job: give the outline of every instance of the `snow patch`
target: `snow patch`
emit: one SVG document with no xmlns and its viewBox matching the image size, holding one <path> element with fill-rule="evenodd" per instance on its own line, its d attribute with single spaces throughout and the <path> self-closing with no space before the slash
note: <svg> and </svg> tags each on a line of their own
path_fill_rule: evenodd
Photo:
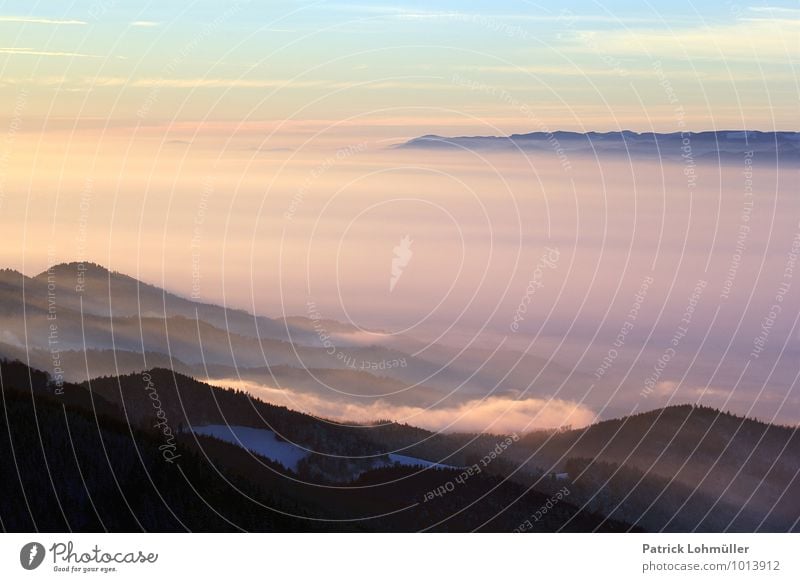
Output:
<svg viewBox="0 0 800 582">
<path fill-rule="evenodd" d="M 310 453 L 296 445 L 279 439 L 273 431 L 241 426 L 215 425 L 208 425 L 192 428 L 195 433 L 214 437 L 229 443 L 237 445 L 269 459 L 280 463 L 291 470 L 296 471 L 299 462 Z"/>
<path fill-rule="evenodd" d="M 388 455 L 391 463 L 407 466 L 413 466 L 426 468 L 457 469 L 458 467 L 442 464 L 408 456 L 396 454 L 393 453 Z"/>
<path fill-rule="evenodd" d="M 274 432 L 269 430 L 240 426 L 219 425 L 193 426 L 194 433 L 216 438 L 241 447 L 261 456 L 282 464 L 283 466 L 296 472 L 299 461 L 309 455 L 308 451 L 294 444 L 280 439 Z M 415 467 L 428 468 L 456 469 L 456 467 L 404 455 L 392 453 L 388 455 L 389 464 Z M 383 466 L 387 464 L 376 459 L 373 468 Z"/>
</svg>

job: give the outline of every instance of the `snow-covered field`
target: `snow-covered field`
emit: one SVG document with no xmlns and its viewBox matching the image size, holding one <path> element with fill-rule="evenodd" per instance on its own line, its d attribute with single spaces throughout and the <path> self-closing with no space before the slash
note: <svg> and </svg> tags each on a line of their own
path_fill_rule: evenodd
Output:
<svg viewBox="0 0 800 582">
<path fill-rule="evenodd" d="M 275 433 L 269 430 L 238 426 L 218 425 L 208 425 L 193 428 L 194 432 L 204 435 L 211 436 L 230 443 L 236 444 L 257 454 L 279 463 L 296 472 L 298 462 L 310 453 L 296 445 L 278 439 Z"/>
<path fill-rule="evenodd" d="M 193 431 L 198 434 L 215 437 L 226 442 L 238 445 L 257 454 L 279 463 L 296 472 L 299 461 L 310 453 L 306 450 L 294 444 L 280 440 L 274 432 L 270 430 L 239 426 L 218 425 L 194 426 Z M 392 453 L 388 455 L 391 464 L 396 464 L 426 468 L 430 467 L 447 468 L 456 468 L 449 465 L 445 465 L 404 455 Z M 382 463 L 376 462 L 376 467 Z"/>
</svg>

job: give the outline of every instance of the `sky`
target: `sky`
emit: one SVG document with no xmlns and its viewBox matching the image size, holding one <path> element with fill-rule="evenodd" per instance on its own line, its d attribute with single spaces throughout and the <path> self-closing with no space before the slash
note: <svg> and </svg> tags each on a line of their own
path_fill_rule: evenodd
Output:
<svg viewBox="0 0 800 582">
<path fill-rule="evenodd" d="M 204 135 L 214 138 L 271 132 L 276 148 L 299 134 L 337 125 L 391 140 L 422 133 L 493 133 L 526 131 L 541 123 L 552 129 L 675 131 L 675 103 L 683 107 L 690 128 L 793 129 L 798 116 L 796 58 L 800 50 L 800 8 L 796 2 L 608 2 L 565 2 L 543 5 L 525 1 L 459 2 L 373 2 L 367 3 L 270 1 L 125 3 L 112 0 L 82 0 L 62 3 L 3 2 L 0 8 L 0 96 L 5 104 L 24 100 L 22 132 L 94 132 L 94 136 L 129 132 L 134 127 L 147 127 L 150 135 L 169 140 Z M 520 102 L 535 108 L 536 121 L 519 114 Z M 5 124 L 13 122 L 13 112 L 4 110 Z"/>
</svg>

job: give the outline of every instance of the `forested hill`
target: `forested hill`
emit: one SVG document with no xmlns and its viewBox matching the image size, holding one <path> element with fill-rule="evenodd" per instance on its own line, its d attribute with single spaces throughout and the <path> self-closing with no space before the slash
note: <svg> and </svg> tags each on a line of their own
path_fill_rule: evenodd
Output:
<svg viewBox="0 0 800 582">
<path fill-rule="evenodd" d="M 314 481 L 234 445 L 176 428 L 174 444 L 168 443 L 157 421 L 181 422 L 175 407 L 207 392 L 223 412 L 247 422 L 247 395 L 214 388 L 178 375 L 174 395 L 163 381 L 173 375 L 165 370 L 98 382 L 98 390 L 66 383 L 60 396 L 46 374 L 32 370 L 17 362 L 1 362 L 2 395 L 0 415 L 0 524 L 5 531 L 412 531 L 514 531 L 552 502 L 552 495 L 488 473 L 462 479 L 462 469 L 387 466 L 364 471 L 347 483 L 331 483 L 322 478 Z M 535 521 L 534 531 L 626 531 L 630 526 L 578 508 L 565 498 Z M 252 406 L 276 422 L 281 418 L 300 435 L 315 434 L 321 443 L 325 434 L 337 441 L 329 447 L 363 446 L 363 440 L 348 441 L 345 429 L 284 409 L 253 402 Z M 157 382 L 160 407 L 156 409 L 142 382 Z M 136 409 L 142 392 L 150 399 L 153 422 L 145 421 L 144 407 Z M 197 403 L 189 405 L 185 421 L 208 413 Z M 112 387 L 121 387 L 125 397 L 113 402 Z M 430 495 L 435 490 L 446 494 Z"/>
<path fill-rule="evenodd" d="M 536 523 L 535 531 L 619 531 L 639 528 L 652 531 L 785 531 L 798 529 L 800 445 L 796 430 L 690 405 L 671 407 L 599 423 L 580 430 L 534 432 L 526 435 L 442 434 L 388 421 L 349 426 L 263 402 L 242 391 L 215 387 L 164 368 L 57 387 L 46 374 L 14 361 L 1 363 L 3 410 L 0 419 L 2 526 L 13 531 L 70 529 L 128 531 L 320 530 L 414 531 L 420 529 L 513 531 L 564 488 L 570 493 Z M 234 426 L 260 430 L 307 452 L 297 467 L 289 467 L 236 445 L 193 432 L 204 426 Z M 397 453 L 426 462 L 431 466 L 402 465 L 392 460 Z"/>
</svg>

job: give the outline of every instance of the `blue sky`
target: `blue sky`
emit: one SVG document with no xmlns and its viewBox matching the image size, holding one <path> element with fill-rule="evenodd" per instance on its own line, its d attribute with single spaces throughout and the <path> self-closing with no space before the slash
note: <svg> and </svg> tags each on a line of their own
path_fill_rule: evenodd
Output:
<svg viewBox="0 0 800 582">
<path fill-rule="evenodd" d="M 452 108 L 484 118 L 501 127 L 515 131 L 513 102 L 534 105 L 556 127 L 666 129 L 675 124 L 668 96 L 677 95 L 694 129 L 731 126 L 792 129 L 798 116 L 795 59 L 800 49 L 800 7 L 799 3 L 673 2 L 559 2 L 554 8 L 530 2 L 293 2 L 154 2 L 139 4 L 99 0 L 80 0 L 69 4 L 5 2 L 0 9 L 0 68 L 0 97 L 9 99 L 24 86 L 30 99 L 28 113 L 42 117 L 108 117 L 120 122 L 133 119 L 149 100 L 149 120 L 236 119 L 236 109 L 245 108 L 253 119 L 274 120 L 298 115 L 298 103 L 308 107 L 299 116 L 308 119 L 337 118 L 389 108 Z M 432 126 L 442 114 L 431 115 Z"/>
</svg>

